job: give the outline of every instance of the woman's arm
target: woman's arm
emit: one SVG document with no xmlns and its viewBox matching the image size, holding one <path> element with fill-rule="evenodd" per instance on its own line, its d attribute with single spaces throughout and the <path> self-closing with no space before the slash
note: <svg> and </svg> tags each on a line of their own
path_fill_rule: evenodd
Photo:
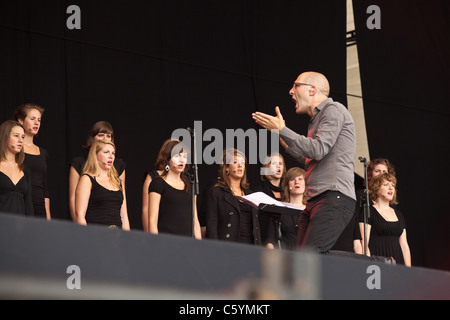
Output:
<svg viewBox="0 0 450 320">
<path fill-rule="evenodd" d="M 45 204 L 46 218 L 47 220 L 51 220 L 50 205 L 50 198 L 44 198 Z"/>
<path fill-rule="evenodd" d="M 150 192 L 148 198 L 149 196 L 149 226 L 148 228 L 150 233 L 158 234 L 158 223 L 159 209 L 161 197 L 161 194 L 154 192 Z"/>
<path fill-rule="evenodd" d="M 366 230 L 367 246 L 367 251 L 366 255 L 371 257 L 370 250 L 368 247 L 369 242 L 370 238 L 371 225 L 369 224 L 365 224 L 366 226 Z M 364 224 L 360 222 L 359 224 L 360 228 L 360 231 L 362 239 L 361 242 L 363 250 L 362 250 L 364 255 Z"/>
<path fill-rule="evenodd" d="M 407 240 L 406 229 L 404 229 L 402 234 L 399 239 L 400 245 L 402 252 L 405 264 L 405 266 L 411 267 L 411 255 L 409 246 Z"/>
<path fill-rule="evenodd" d="M 130 230 L 129 217 L 128 219 L 127 207 L 126 188 L 125 182 L 126 178 L 126 176 L 125 169 L 122 174 L 121 174 L 119 178 L 121 182 L 123 194 L 123 202 L 122 204 L 120 213 L 122 222 L 122 229 L 125 230 Z"/>
<path fill-rule="evenodd" d="M 51 220 L 50 200 L 50 194 L 48 188 L 48 181 L 47 177 L 48 173 L 44 176 L 43 184 L 44 190 L 44 200 L 45 206 L 46 218 L 47 220 Z M 41 153 L 44 153 L 45 161 L 48 169 L 48 165 L 49 157 L 48 152 L 44 149 L 43 148 L 39 148 L 41 151 Z"/>
<path fill-rule="evenodd" d="M 149 231 L 149 187 L 152 180 L 151 176 L 148 173 L 144 181 L 142 189 L 142 222 L 143 230 L 147 232 Z"/>
<path fill-rule="evenodd" d="M 130 226 L 127 209 L 127 203 L 125 195 L 125 190 L 126 189 L 122 188 L 123 196 L 123 202 L 121 208 L 120 213 L 122 224 L 122 229 L 125 230 L 129 231 L 130 230 Z"/>
<path fill-rule="evenodd" d="M 76 188 L 75 195 L 75 210 L 76 222 L 82 225 L 87 225 L 86 218 L 85 220 L 86 212 L 88 207 L 92 186 L 89 176 L 83 175 L 80 179 Z"/>
<path fill-rule="evenodd" d="M 358 239 L 354 239 L 353 242 L 353 249 L 356 254 L 363 254 L 363 250 L 361 242 L 362 241 Z"/>
<path fill-rule="evenodd" d="M 75 207 L 75 195 L 77 187 L 77 185 L 80 179 L 80 176 L 73 166 L 70 167 L 69 176 L 69 208 L 71 216 L 73 222 L 77 222 L 77 217 Z"/>
<path fill-rule="evenodd" d="M 197 196 L 195 196 L 195 200 L 194 221 L 194 237 L 197 239 L 202 239 L 201 229 L 200 224 L 198 219 L 197 208 Z"/>
</svg>

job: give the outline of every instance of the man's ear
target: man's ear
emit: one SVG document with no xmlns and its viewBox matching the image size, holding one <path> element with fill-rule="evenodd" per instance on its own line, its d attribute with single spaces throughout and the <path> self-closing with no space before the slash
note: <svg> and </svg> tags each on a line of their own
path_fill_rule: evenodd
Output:
<svg viewBox="0 0 450 320">
<path fill-rule="evenodd" d="M 316 87 L 315 86 L 311 86 L 309 90 L 310 97 L 311 96 L 315 96 L 313 95 L 317 94 L 318 91 Z"/>
</svg>

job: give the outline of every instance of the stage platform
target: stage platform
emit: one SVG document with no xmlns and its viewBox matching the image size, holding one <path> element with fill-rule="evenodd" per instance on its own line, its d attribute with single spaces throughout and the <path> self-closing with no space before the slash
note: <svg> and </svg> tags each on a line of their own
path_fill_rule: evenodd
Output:
<svg viewBox="0 0 450 320">
<path fill-rule="evenodd" d="M 450 272 L 421 268 L 392 265 L 362 257 L 339 255 L 322 255 L 309 252 L 288 252 L 210 240 L 200 240 L 168 235 L 154 235 L 138 231 L 111 230 L 101 226 L 82 226 L 66 221 L 46 221 L 42 219 L 21 217 L 7 214 L 0 214 L 0 299 L 141 299 L 164 300 L 245 300 L 272 299 L 277 300 L 308 299 L 317 300 L 340 299 L 450 299 Z"/>
</svg>

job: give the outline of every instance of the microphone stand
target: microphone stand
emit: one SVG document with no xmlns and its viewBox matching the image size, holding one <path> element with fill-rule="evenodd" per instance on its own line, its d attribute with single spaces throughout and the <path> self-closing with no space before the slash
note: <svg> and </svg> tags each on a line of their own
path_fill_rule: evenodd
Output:
<svg viewBox="0 0 450 320">
<path fill-rule="evenodd" d="M 195 237 L 195 231 L 194 233 L 195 225 L 195 210 L 196 206 L 195 199 L 197 194 L 198 196 L 199 192 L 199 181 L 198 174 L 197 157 L 197 153 L 196 138 L 195 129 L 192 129 L 188 127 L 187 129 L 190 133 L 192 137 L 193 141 L 192 156 L 193 161 L 192 164 L 193 173 L 189 175 L 191 176 L 190 177 L 192 188 L 191 192 L 192 196 L 191 219 L 191 234 L 194 239 Z"/>
<path fill-rule="evenodd" d="M 367 168 L 368 164 L 367 163 L 367 159 L 360 156 L 359 161 L 364 163 L 364 178 L 365 182 L 364 201 L 364 230 L 363 235 L 364 233 L 364 246 L 363 251 L 364 255 L 368 256 L 368 254 L 367 250 L 368 246 L 366 232 L 368 220 L 370 217 L 370 210 L 369 206 L 370 202 L 369 198 L 368 185 Z"/>
</svg>

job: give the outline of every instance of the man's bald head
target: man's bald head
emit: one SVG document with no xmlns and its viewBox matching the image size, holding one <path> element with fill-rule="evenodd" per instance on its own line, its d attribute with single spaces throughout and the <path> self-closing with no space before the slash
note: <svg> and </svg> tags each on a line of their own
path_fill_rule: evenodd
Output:
<svg viewBox="0 0 450 320">
<path fill-rule="evenodd" d="M 307 83 L 313 85 L 317 88 L 320 93 L 327 97 L 329 96 L 330 88 L 329 83 L 327 79 L 323 74 L 316 72 L 303 72 L 299 77 L 300 80 L 301 78 L 301 82 Z"/>
</svg>

